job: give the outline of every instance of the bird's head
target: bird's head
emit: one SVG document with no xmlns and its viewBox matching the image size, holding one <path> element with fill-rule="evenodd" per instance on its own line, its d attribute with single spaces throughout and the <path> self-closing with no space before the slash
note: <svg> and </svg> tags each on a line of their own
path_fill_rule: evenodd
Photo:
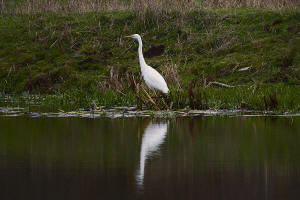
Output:
<svg viewBox="0 0 300 200">
<path fill-rule="evenodd" d="M 124 38 L 132 38 L 136 40 L 141 40 L 141 36 L 138 34 L 134 34 L 129 36 L 124 36 Z"/>
</svg>

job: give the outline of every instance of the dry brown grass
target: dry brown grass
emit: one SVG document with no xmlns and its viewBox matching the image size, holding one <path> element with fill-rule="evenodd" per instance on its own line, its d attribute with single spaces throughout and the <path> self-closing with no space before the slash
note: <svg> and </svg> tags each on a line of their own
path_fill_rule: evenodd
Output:
<svg viewBox="0 0 300 200">
<path fill-rule="evenodd" d="M 202 1 L 196 0 L 127 0 L 129 1 L 121 0 L 63 0 L 24 0 L 22 3 L 16 4 L 16 0 L 0 0 L 0 13 L 30 13 L 53 12 L 87 12 L 105 10 L 132 10 L 139 14 L 143 15 L 149 11 L 156 14 L 167 13 L 171 11 L 183 11 L 198 8 L 236 8 L 240 7 L 263 8 L 279 9 L 284 8 L 296 8 L 300 6 L 299 0 L 206 0 Z"/>
<path fill-rule="evenodd" d="M 97 82 L 97 88 L 101 91 L 105 91 L 106 89 L 110 89 L 114 90 L 123 95 L 125 95 L 125 91 L 129 89 L 135 90 L 137 82 L 138 84 L 142 81 L 140 80 L 135 80 L 134 76 L 135 75 L 127 71 L 125 72 L 120 72 L 120 70 L 118 68 L 114 67 L 110 67 L 110 70 L 109 77 L 105 77 Z"/>
<path fill-rule="evenodd" d="M 166 80 L 168 84 L 170 84 L 176 88 L 177 90 L 181 89 L 179 73 L 178 72 L 178 67 L 177 65 L 173 63 L 169 63 L 169 64 L 162 66 L 161 71 L 163 76 Z"/>
<path fill-rule="evenodd" d="M 25 0 L 20 4 L 16 6 L 11 6 L 11 8 L 8 8 L 8 2 L 4 0 L 0 0 L 0 9 L 1 13 L 30 13 L 53 12 L 86 12 L 106 10 L 132 10 L 139 14 L 143 14 L 149 11 L 153 11 L 157 13 L 167 12 L 177 10 L 181 10 L 195 6 L 195 0 L 131 0 L 127 1 L 121 0 L 69 0 L 62 1 L 56 0 Z M 15 1 L 13 0 L 7 0 L 10 1 Z"/>
<path fill-rule="evenodd" d="M 299 8 L 299 4 L 298 0 L 209 0 L 204 2 L 203 6 L 206 7 L 212 7 L 231 8 L 238 8 L 242 7 L 257 8 L 261 8 L 280 9 L 293 9 L 297 8 L 297 5 Z"/>
</svg>

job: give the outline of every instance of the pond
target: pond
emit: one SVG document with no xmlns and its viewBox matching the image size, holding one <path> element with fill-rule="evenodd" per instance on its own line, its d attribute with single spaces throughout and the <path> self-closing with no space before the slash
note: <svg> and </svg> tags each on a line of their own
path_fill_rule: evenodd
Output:
<svg viewBox="0 0 300 200">
<path fill-rule="evenodd" d="M 186 117 L 167 119 L 159 119 L 147 117 L 115 118 L 98 118 L 27 116 L 0 116 L 0 199 L 201 199 L 297 199 L 300 195 L 300 117 L 253 116 L 249 117 L 239 116 L 208 116 Z"/>
</svg>

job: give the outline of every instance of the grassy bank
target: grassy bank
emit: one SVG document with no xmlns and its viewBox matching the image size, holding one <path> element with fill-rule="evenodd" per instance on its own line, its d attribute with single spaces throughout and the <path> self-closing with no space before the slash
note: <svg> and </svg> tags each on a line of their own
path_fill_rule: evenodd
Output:
<svg viewBox="0 0 300 200">
<path fill-rule="evenodd" d="M 213 108 L 219 109 L 228 108 L 268 109 L 284 111 L 300 111 L 300 15 L 299 10 L 278 11 L 246 9 L 228 9 L 226 10 L 200 10 L 183 13 L 175 12 L 158 16 L 147 13 L 142 17 L 134 12 L 128 11 L 108 11 L 77 14 L 73 13 L 65 14 L 56 14 L 52 13 L 44 14 L 0 15 L 0 89 L 2 94 L 1 102 L 5 94 L 29 94 L 56 95 L 50 99 L 58 105 L 72 102 L 78 105 L 85 106 L 94 101 L 99 105 L 128 105 L 137 104 L 136 91 L 134 82 L 142 83 L 138 62 L 136 41 L 124 40 L 122 36 L 135 33 L 139 33 L 143 36 L 145 57 L 148 64 L 156 68 L 165 77 L 172 92 L 168 100 L 176 108 L 188 106 L 200 109 Z M 220 88 L 208 84 L 215 81 L 238 87 L 232 88 Z"/>
</svg>

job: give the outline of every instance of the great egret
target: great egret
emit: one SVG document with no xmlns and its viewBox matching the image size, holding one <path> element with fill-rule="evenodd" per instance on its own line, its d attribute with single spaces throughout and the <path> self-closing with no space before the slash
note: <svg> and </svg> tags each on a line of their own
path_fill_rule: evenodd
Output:
<svg viewBox="0 0 300 200">
<path fill-rule="evenodd" d="M 168 94 L 169 90 L 167 86 L 166 82 L 159 72 L 158 72 L 153 68 L 151 66 L 147 65 L 144 59 L 143 53 L 142 50 L 142 40 L 140 35 L 139 34 L 135 34 L 130 36 L 124 36 L 127 38 L 132 38 L 138 41 L 139 45 L 138 51 L 139 61 L 143 78 L 144 78 L 146 85 L 151 89 L 160 91 L 165 94 Z"/>
</svg>

